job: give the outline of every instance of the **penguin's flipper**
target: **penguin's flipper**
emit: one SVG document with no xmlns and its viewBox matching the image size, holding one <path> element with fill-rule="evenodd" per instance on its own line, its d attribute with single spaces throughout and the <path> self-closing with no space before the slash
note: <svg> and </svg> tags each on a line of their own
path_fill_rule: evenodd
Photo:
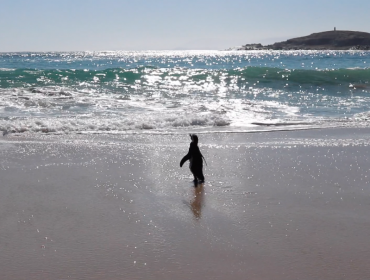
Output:
<svg viewBox="0 0 370 280">
<path fill-rule="evenodd" d="M 180 163 L 180 167 L 182 167 L 185 162 L 190 159 L 190 155 L 188 153 L 187 155 L 183 157 Z"/>
</svg>

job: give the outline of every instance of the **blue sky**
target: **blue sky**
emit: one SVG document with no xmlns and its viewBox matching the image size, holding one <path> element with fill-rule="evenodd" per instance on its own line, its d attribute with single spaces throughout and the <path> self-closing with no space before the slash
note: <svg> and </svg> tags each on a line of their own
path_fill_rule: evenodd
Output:
<svg viewBox="0 0 370 280">
<path fill-rule="evenodd" d="M 258 1 L 224 0 L 187 0 L 181 1 L 171 0 L 62 0 L 0 0 L 0 51 L 62 51 L 85 50 L 156 50 L 179 49 L 223 49 L 248 43 L 261 43 L 265 44 L 322 31 L 331 30 L 336 26 L 338 30 L 350 30 L 370 32 L 369 14 L 370 8 L 370 0 L 312 0 L 308 1 L 290 0 L 262 0 Z"/>
</svg>

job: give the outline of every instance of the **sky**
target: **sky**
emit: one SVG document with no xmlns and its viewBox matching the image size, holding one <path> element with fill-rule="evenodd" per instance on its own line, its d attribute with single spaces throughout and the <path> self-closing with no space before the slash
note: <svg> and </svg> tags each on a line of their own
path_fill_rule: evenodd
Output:
<svg viewBox="0 0 370 280">
<path fill-rule="evenodd" d="M 257 43 L 268 44 L 313 33 L 334 29 L 370 32 L 369 12 L 370 0 L 278 0 L 171 0 L 14 0 L 0 0 L 0 52 L 23 51 L 89 51 L 110 50 L 178 50 L 195 49 L 220 50 L 249 43 Z"/>
</svg>

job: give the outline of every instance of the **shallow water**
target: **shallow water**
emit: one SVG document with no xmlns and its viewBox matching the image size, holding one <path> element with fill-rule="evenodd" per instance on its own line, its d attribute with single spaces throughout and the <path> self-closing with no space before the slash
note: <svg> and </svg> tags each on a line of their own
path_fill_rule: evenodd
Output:
<svg viewBox="0 0 370 280">
<path fill-rule="evenodd" d="M 0 279 L 6 279 L 184 279 L 205 277 L 211 279 L 244 279 L 248 277 L 259 279 L 339 279 L 343 278 L 364 279 L 370 273 L 367 261 L 370 256 L 367 249 L 368 237 L 370 185 L 369 156 L 370 135 L 368 129 L 328 129 L 320 130 L 243 134 L 199 134 L 201 151 L 207 160 L 205 184 L 195 189 L 191 182 L 192 177 L 187 167 L 179 168 L 179 161 L 188 150 L 189 138 L 182 135 L 67 135 L 62 138 L 57 135 L 38 135 L 34 139 L 11 135 L 0 139 L 0 218 L 2 222 L 0 237 L 3 248 L 0 258 Z"/>
</svg>

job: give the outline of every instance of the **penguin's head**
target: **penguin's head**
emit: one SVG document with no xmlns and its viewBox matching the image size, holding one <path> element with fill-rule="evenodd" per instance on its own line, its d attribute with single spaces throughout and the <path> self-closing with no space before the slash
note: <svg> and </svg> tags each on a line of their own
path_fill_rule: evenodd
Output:
<svg viewBox="0 0 370 280">
<path fill-rule="evenodd" d="M 197 145 L 198 141 L 198 136 L 195 134 L 190 134 L 190 135 L 192 142 L 196 143 Z"/>
</svg>

